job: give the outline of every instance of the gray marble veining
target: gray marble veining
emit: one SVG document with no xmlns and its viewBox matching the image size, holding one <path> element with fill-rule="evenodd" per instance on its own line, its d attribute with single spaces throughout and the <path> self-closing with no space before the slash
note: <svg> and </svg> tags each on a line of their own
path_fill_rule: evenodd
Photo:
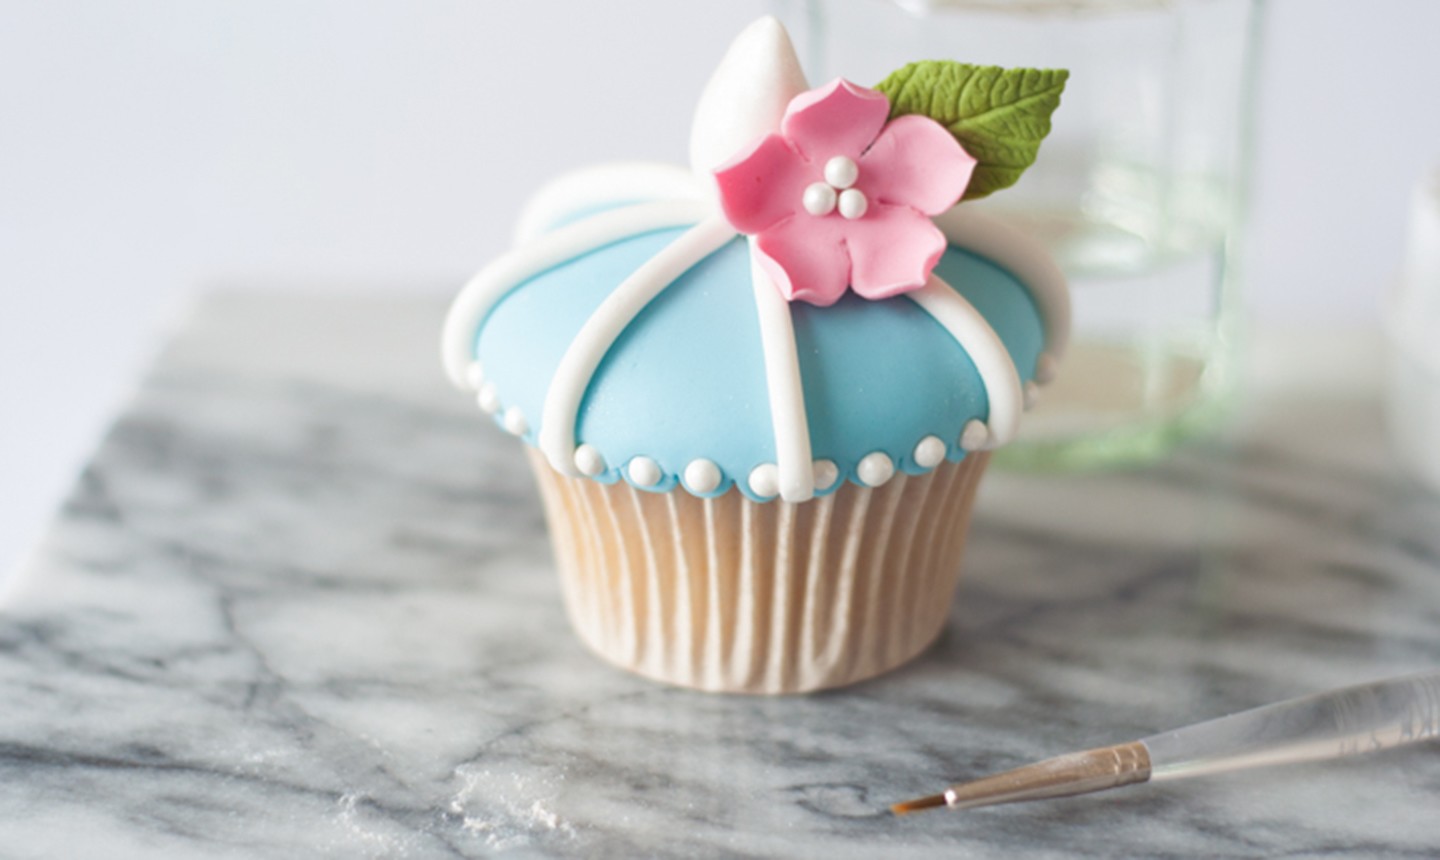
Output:
<svg viewBox="0 0 1440 860">
<path fill-rule="evenodd" d="M 1440 504 L 1391 474 L 1374 403 L 1362 384 L 1290 385 L 1273 373 L 1227 442 L 1191 447 L 1159 466 L 1096 477 L 987 477 L 951 625 L 933 651 L 900 672 L 845 690 L 802 698 L 729 698 L 665 688 L 611 669 L 584 651 L 566 627 L 538 504 L 516 445 L 441 381 L 433 346 L 442 306 L 418 299 L 216 295 L 202 302 L 118 419 L 39 548 L 0 595 L 0 857 L 91 857 L 774 856 L 778 857 L 1357 856 L 1433 857 L 1440 849 L 1440 748 L 1433 745 L 1341 762 L 1142 788 L 1096 797 L 895 820 L 881 812 L 889 802 L 1057 752 L 1130 738 L 1301 693 L 1440 664 Z M 1287 372 L 1321 375 L 1311 357 Z"/>
</svg>

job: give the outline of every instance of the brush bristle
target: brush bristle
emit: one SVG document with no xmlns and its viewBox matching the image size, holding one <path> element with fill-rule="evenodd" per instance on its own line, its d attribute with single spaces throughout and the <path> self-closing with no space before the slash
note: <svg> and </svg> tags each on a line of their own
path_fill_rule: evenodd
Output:
<svg viewBox="0 0 1440 860">
<path fill-rule="evenodd" d="M 946 797 L 943 793 L 893 804 L 891 808 L 892 813 L 898 816 L 946 805 Z"/>
</svg>

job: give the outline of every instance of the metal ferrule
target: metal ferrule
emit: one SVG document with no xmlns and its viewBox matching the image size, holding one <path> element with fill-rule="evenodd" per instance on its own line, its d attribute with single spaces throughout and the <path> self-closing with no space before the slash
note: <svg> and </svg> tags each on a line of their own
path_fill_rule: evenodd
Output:
<svg viewBox="0 0 1440 860">
<path fill-rule="evenodd" d="M 1135 741 L 1060 756 L 967 783 L 950 787 L 944 794 L 946 805 L 955 810 L 1028 800 L 1077 795 L 1147 781 L 1152 773 L 1149 752 L 1143 742 Z"/>
</svg>

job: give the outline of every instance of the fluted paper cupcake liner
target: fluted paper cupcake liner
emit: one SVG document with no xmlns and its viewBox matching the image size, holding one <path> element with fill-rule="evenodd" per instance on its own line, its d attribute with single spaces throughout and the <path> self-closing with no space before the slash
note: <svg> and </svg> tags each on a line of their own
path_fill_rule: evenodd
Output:
<svg viewBox="0 0 1440 860">
<path fill-rule="evenodd" d="M 754 503 L 735 490 L 713 499 L 696 498 L 680 488 L 664 494 L 638 490 L 621 481 L 610 485 L 558 474 L 532 449 L 529 457 L 541 487 L 569 616 L 581 639 L 603 658 L 646 677 L 712 692 L 795 693 L 851 684 L 899 666 L 924 650 L 944 628 L 959 572 L 973 498 L 990 455 L 979 452 L 920 476 L 897 475 L 878 489 L 846 484 L 828 496 L 803 503 Z"/>
</svg>

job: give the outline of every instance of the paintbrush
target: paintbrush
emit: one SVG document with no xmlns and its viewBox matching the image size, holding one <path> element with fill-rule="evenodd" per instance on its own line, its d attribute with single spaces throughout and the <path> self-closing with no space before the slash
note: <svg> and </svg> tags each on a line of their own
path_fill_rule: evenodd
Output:
<svg viewBox="0 0 1440 860">
<path fill-rule="evenodd" d="M 1332 759 L 1390 748 L 1440 736 L 1440 671 L 1431 671 L 1320 693 L 1254 709 L 1121 744 L 1067 754 L 948 788 L 945 792 L 892 805 L 891 809 L 897 816 L 932 808 L 968 809 L 999 804 L 1083 794 L 1149 781 L 1155 782 L 1221 773 L 1245 768 Z"/>
</svg>

